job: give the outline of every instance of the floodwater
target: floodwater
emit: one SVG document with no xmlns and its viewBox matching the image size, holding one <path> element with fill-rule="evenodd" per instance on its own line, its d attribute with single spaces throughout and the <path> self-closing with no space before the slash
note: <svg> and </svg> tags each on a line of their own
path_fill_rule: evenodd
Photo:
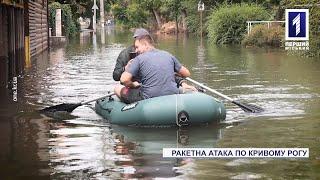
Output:
<svg viewBox="0 0 320 180">
<path fill-rule="evenodd" d="M 146 178 L 215 179 L 320 179 L 320 59 L 304 58 L 286 55 L 284 51 L 271 49 L 247 49 L 236 46 L 213 46 L 194 37 L 176 37 L 166 36 L 156 37 L 158 47 L 174 54 L 192 73 L 192 78 L 235 99 L 263 107 L 265 111 L 259 114 L 250 114 L 243 112 L 240 108 L 217 96 L 215 97 L 224 101 L 227 109 L 226 121 L 218 125 L 209 125 L 185 128 L 144 128 L 115 126 L 108 123 L 93 111 L 93 104 L 79 107 L 71 113 L 58 113 L 47 115 L 40 115 L 36 110 L 52 105 L 85 101 L 104 96 L 116 83 L 112 78 L 112 71 L 119 52 L 132 42 L 131 34 L 106 28 L 94 36 L 89 33 L 83 33 L 65 46 L 55 47 L 33 59 L 32 64 L 26 68 L 24 75 L 18 77 L 17 103 L 13 101 L 12 91 L 1 90 L 0 117 L 0 179 L 30 178 L 35 179 L 115 179 Z M 240 158 L 220 159 L 162 158 L 163 147 L 215 147 L 310 148 L 310 157 L 305 159 L 245 159 Z"/>
</svg>

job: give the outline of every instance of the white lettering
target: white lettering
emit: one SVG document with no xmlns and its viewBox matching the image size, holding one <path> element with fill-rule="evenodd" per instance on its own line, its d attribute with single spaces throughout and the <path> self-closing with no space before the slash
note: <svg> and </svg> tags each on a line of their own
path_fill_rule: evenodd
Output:
<svg viewBox="0 0 320 180">
<path fill-rule="evenodd" d="M 309 148 L 163 148 L 163 157 L 193 157 L 198 158 L 202 157 L 213 158 L 309 158 Z"/>
</svg>

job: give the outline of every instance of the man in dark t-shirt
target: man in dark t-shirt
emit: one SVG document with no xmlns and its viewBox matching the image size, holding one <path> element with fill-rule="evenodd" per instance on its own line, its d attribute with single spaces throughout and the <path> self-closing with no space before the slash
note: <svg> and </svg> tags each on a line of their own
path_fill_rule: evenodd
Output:
<svg viewBox="0 0 320 180">
<path fill-rule="evenodd" d="M 115 91 L 116 95 L 122 99 L 125 103 L 130 103 L 144 99 L 173 94 L 178 94 L 179 90 L 176 84 L 175 79 L 175 74 L 177 73 L 182 77 L 186 77 L 190 76 L 189 70 L 180 64 L 180 63 L 174 56 L 167 52 L 156 49 L 153 44 L 153 40 L 148 34 L 143 36 L 135 37 L 135 43 L 134 43 L 136 51 L 139 55 L 135 58 L 129 62 L 121 76 L 120 81 L 125 86 L 119 85 L 115 87 Z M 138 77 L 140 83 L 139 83 L 131 79 Z"/>
<path fill-rule="evenodd" d="M 130 54 L 131 52 L 135 52 L 134 45 L 132 45 L 121 51 L 116 61 L 116 63 L 115 67 L 113 71 L 113 79 L 116 81 L 120 81 L 121 74 L 125 71 L 125 67 L 130 59 Z"/>
</svg>

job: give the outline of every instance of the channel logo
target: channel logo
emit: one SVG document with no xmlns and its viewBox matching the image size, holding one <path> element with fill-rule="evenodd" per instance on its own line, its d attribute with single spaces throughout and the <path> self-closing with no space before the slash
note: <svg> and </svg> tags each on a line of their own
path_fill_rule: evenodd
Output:
<svg viewBox="0 0 320 180">
<path fill-rule="evenodd" d="M 285 12 L 285 21 L 286 19 L 285 27 L 286 25 L 285 38 L 286 40 L 301 41 L 305 41 L 309 40 L 309 10 L 307 9 L 286 9 Z"/>
</svg>

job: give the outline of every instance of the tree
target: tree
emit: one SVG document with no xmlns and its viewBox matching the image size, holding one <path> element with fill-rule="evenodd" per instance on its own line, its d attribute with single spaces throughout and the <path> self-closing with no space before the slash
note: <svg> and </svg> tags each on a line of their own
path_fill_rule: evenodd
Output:
<svg viewBox="0 0 320 180">
<path fill-rule="evenodd" d="M 157 28 L 160 29 L 162 24 L 160 13 L 161 6 L 165 5 L 164 4 L 161 0 L 137 0 L 137 3 L 141 5 L 141 7 L 151 12 L 154 16 L 157 24 Z"/>
<path fill-rule="evenodd" d="M 115 17 L 119 23 L 125 26 L 132 27 L 137 27 L 145 25 L 147 21 L 148 17 L 148 12 L 143 8 L 141 4 L 137 3 L 136 1 L 118 0 L 111 5 L 111 9 Z"/>
<path fill-rule="evenodd" d="M 181 12 L 181 1 L 179 0 L 167 0 L 166 2 L 166 6 L 168 7 L 170 14 L 174 17 L 176 25 L 176 33 L 175 31 L 176 35 L 179 31 L 178 28 L 178 17 Z"/>
</svg>

